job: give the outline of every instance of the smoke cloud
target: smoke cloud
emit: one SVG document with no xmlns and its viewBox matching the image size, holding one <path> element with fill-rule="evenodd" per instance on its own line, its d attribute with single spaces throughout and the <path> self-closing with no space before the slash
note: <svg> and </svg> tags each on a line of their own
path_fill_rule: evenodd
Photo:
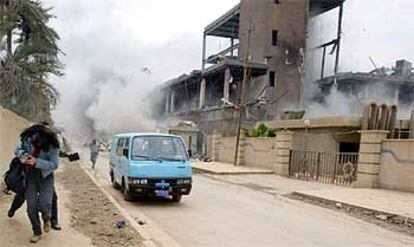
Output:
<svg viewBox="0 0 414 247">
<path fill-rule="evenodd" d="M 165 0 L 155 1 L 145 1 L 127 0 L 123 1 L 109 0 L 104 1 L 100 0 L 46 0 L 45 6 L 54 6 L 53 12 L 57 17 L 52 24 L 61 36 L 60 46 L 67 56 L 61 57 L 66 65 L 66 76 L 62 78 L 52 78 L 52 81 L 61 93 L 61 101 L 54 114 L 54 118 L 58 125 L 63 126 L 70 135 L 80 139 L 87 139 L 97 135 L 110 135 L 121 132 L 140 131 L 155 131 L 155 126 L 149 112 L 151 104 L 147 96 L 158 84 L 200 67 L 201 57 L 201 39 L 204 26 L 235 5 L 238 0 L 213 0 L 209 1 L 195 0 L 169 1 Z M 219 48 L 220 43 L 214 45 Z"/>
</svg>

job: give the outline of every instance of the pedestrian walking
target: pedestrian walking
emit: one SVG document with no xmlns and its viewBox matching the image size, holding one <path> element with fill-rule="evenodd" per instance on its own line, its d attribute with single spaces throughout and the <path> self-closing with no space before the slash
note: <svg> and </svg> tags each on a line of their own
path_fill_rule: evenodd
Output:
<svg viewBox="0 0 414 247">
<path fill-rule="evenodd" d="M 53 172 L 59 167 L 59 143 L 55 133 L 41 124 L 37 124 L 23 131 L 21 135 L 21 143 L 16 147 L 15 154 L 28 168 L 27 185 L 25 194 L 25 198 L 27 202 L 27 212 L 32 226 L 33 234 L 29 242 L 36 243 L 41 239 L 42 232 L 39 211 L 43 220 L 43 231 L 47 233 L 51 230 L 52 225 L 51 221 L 52 215 L 52 205 L 54 190 L 54 176 Z"/>
<path fill-rule="evenodd" d="M 58 222 L 58 198 L 55 187 L 54 189 L 53 187 L 52 207 L 51 212 L 51 225 L 52 229 L 56 230 L 60 230 L 62 229 Z M 8 211 L 8 217 L 10 218 L 14 217 L 15 214 L 17 210 L 21 208 L 25 201 L 25 193 L 21 193 L 23 194 L 16 194 L 13 200 L 10 208 Z M 40 122 L 39 124 L 49 128 L 50 126 L 48 122 Z"/>
<path fill-rule="evenodd" d="M 99 146 L 96 140 L 97 139 L 93 139 L 91 144 L 90 145 L 90 160 L 92 164 L 92 169 L 95 169 L 95 167 L 99 153 Z"/>
</svg>

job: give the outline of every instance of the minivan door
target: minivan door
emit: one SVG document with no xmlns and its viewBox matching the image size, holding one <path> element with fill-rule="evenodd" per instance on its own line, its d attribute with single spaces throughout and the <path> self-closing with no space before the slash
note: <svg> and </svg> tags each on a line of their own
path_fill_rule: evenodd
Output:
<svg viewBox="0 0 414 247">
<path fill-rule="evenodd" d="M 129 176 L 129 162 L 130 138 L 125 138 L 124 143 L 124 145 L 122 149 L 121 164 L 122 174 L 123 172 L 124 176 Z"/>
<path fill-rule="evenodd" d="M 116 148 L 115 154 L 116 154 L 113 161 L 114 161 L 114 171 L 115 179 L 117 183 L 121 184 L 122 180 L 122 154 L 125 140 L 124 138 L 120 138 L 118 141 Z"/>
</svg>

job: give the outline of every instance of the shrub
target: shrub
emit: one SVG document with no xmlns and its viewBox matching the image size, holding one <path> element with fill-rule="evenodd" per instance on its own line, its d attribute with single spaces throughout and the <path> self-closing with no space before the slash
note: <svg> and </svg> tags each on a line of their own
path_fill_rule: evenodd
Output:
<svg viewBox="0 0 414 247">
<path fill-rule="evenodd" d="M 280 130 L 274 128 L 270 128 L 263 123 L 261 123 L 255 128 L 253 128 L 249 129 L 245 128 L 242 130 L 246 137 L 275 137 L 277 132 Z"/>
</svg>

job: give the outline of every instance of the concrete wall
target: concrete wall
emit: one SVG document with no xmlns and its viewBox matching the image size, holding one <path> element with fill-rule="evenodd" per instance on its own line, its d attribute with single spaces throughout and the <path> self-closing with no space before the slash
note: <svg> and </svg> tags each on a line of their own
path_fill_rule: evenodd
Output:
<svg viewBox="0 0 414 247">
<path fill-rule="evenodd" d="M 273 170 L 274 166 L 275 158 L 275 153 L 274 153 L 276 142 L 276 138 L 246 138 L 245 147 L 245 160 L 246 166 L 253 166 L 265 168 Z"/>
<path fill-rule="evenodd" d="M 215 132 L 219 133 L 223 136 L 235 136 L 237 131 L 237 127 L 238 112 L 233 110 L 232 108 L 225 108 L 221 109 L 213 109 L 200 112 L 199 125 L 198 127 L 206 134 L 211 135 Z"/>
<path fill-rule="evenodd" d="M 383 142 L 382 147 L 381 159 L 379 177 L 380 188 L 393 189 L 403 191 L 414 192 L 414 140 L 412 139 L 410 140 L 387 140 Z"/>
<path fill-rule="evenodd" d="M 14 113 L 4 109 L 0 106 L 0 174 L 2 175 L 7 170 L 10 161 L 13 156 L 13 152 L 15 147 L 19 140 L 19 136 L 23 129 L 24 129 L 30 125 L 29 121 L 26 120 Z"/>
<path fill-rule="evenodd" d="M 244 151 L 244 165 L 252 167 L 260 167 L 269 169 L 273 170 L 275 158 L 275 154 L 274 152 L 276 144 L 276 138 L 245 138 Z M 236 137 L 218 137 L 215 143 L 219 146 L 216 149 L 217 155 L 215 161 L 227 163 L 234 163 Z"/>
<path fill-rule="evenodd" d="M 217 141 L 217 146 L 218 144 L 217 151 L 217 159 L 216 161 L 227 163 L 234 163 L 235 151 L 235 146 L 236 138 L 234 137 L 219 137 Z"/>
<path fill-rule="evenodd" d="M 304 130 L 299 130 L 291 131 L 294 133 L 293 136 L 292 148 L 298 150 L 304 150 L 335 153 L 340 151 L 340 142 L 359 143 L 360 137 L 358 133 L 354 133 L 337 135 L 337 133 L 344 132 L 348 131 L 341 128 L 327 128 L 325 129 L 310 129 L 306 134 Z"/>
</svg>

